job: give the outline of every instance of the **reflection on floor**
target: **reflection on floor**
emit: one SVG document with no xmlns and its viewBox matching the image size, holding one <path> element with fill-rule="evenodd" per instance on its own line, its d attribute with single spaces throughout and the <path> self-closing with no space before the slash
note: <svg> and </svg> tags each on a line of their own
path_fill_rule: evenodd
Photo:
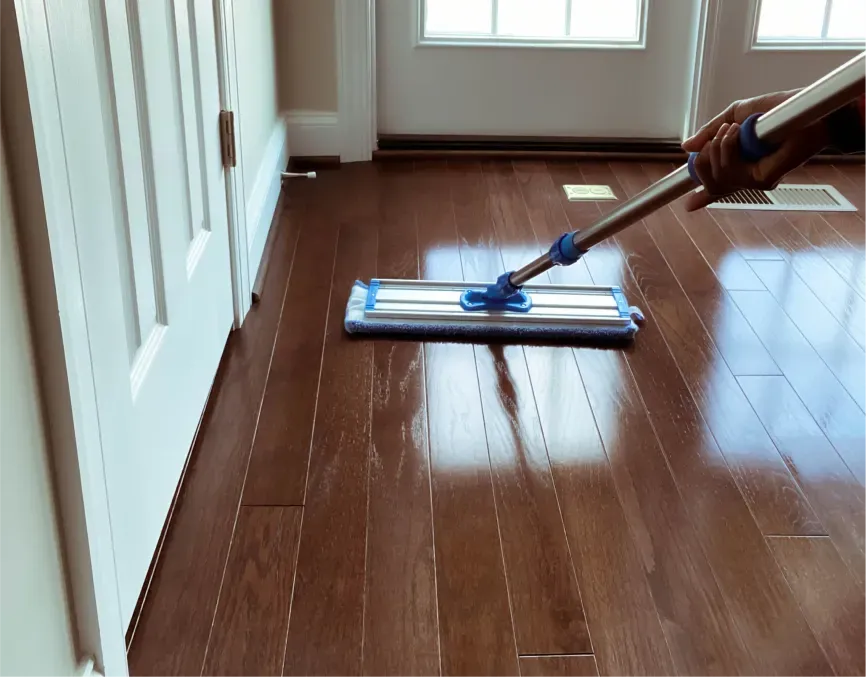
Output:
<svg viewBox="0 0 866 677">
<path fill-rule="evenodd" d="M 564 230 L 586 226 L 616 202 L 565 202 L 561 184 L 609 184 L 621 200 L 671 170 L 662 164 L 504 162 L 353 165 L 289 187 L 262 301 L 229 343 L 172 523 L 130 647 L 130 666 L 134 674 L 711 674 L 864 674 L 864 296 L 864 166 L 813 165 L 798 171 L 790 181 L 834 183 L 860 210 L 856 215 L 703 211 L 688 215 L 677 202 L 594 249 L 575 266 L 551 271 L 552 282 L 618 284 L 648 317 L 632 348 L 624 350 L 351 340 L 341 330 L 345 303 L 353 280 L 380 277 L 486 280 L 533 258 Z"/>
</svg>

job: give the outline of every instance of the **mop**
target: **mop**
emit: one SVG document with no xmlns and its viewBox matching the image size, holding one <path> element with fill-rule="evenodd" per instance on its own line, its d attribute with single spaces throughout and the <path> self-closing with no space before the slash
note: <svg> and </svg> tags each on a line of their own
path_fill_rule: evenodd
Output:
<svg viewBox="0 0 866 677">
<path fill-rule="evenodd" d="M 555 266 L 573 264 L 586 254 L 590 248 L 701 185 L 693 166 L 697 155 L 693 152 L 686 163 L 584 229 L 561 235 L 551 246 L 550 250 L 516 271 L 505 272 L 493 283 L 373 279 L 368 285 L 358 280 L 352 288 L 345 314 L 345 330 L 351 334 L 409 335 L 445 339 L 587 342 L 630 342 L 643 318 L 638 308 L 629 305 L 620 287 L 530 284 L 526 283 Z M 866 51 L 766 113 L 751 115 L 741 126 L 739 138 L 740 152 L 746 161 L 754 162 L 773 152 L 788 135 L 815 122 L 858 97 L 863 92 Z"/>
</svg>

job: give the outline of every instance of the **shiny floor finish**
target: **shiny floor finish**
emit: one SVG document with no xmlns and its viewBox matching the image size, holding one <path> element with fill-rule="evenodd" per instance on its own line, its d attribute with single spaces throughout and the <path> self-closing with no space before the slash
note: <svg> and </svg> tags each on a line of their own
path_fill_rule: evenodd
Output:
<svg viewBox="0 0 866 677">
<path fill-rule="evenodd" d="M 864 552 L 866 275 L 863 212 L 827 214 L 704 210 L 690 215 L 678 201 L 598 246 L 573 267 L 553 269 L 541 282 L 620 284 L 630 302 L 643 308 L 647 320 L 631 348 L 496 345 L 347 338 L 341 322 L 353 280 L 380 277 L 447 280 L 490 279 L 535 257 L 561 232 L 586 226 L 618 203 L 565 201 L 562 184 L 605 184 L 623 201 L 673 169 L 661 163 L 460 162 L 352 164 L 288 186 L 263 299 L 229 343 L 129 651 L 132 674 L 510 674 L 537 675 L 676 674 L 864 675 Z M 797 170 L 791 181 L 831 183 L 863 209 L 863 167 L 818 165 Z"/>
</svg>

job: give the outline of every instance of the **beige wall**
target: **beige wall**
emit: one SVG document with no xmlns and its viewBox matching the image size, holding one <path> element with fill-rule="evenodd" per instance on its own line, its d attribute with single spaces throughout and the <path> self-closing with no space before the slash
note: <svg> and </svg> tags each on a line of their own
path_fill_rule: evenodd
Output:
<svg viewBox="0 0 866 677">
<path fill-rule="evenodd" d="M 0 139 L 0 298 L 0 447 L 0 640 L 0 675 L 74 675 L 76 658 L 52 483 L 46 434 L 42 416 L 17 238 L 15 232 L 4 145 Z"/>
<path fill-rule="evenodd" d="M 273 0 L 279 80 L 279 102 L 282 110 L 337 111 L 337 68 L 335 6 L 337 0 Z"/>
<path fill-rule="evenodd" d="M 274 43 L 275 33 L 274 19 L 270 0 L 234 0 L 234 27 L 239 96 L 241 146 L 241 159 L 244 175 L 245 201 L 249 207 L 251 192 L 256 184 L 256 179 L 265 157 L 265 152 L 280 116 L 277 98 L 277 81 Z"/>
</svg>

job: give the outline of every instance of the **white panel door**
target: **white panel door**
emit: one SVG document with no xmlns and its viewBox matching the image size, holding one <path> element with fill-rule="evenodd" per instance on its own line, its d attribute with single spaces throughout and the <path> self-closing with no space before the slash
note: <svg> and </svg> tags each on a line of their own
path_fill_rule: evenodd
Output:
<svg viewBox="0 0 866 677">
<path fill-rule="evenodd" d="M 865 48 L 863 37 L 866 33 L 866 0 L 712 0 L 716 13 L 707 45 L 709 68 L 705 69 L 705 81 L 700 85 L 703 90 L 697 123 L 702 124 L 736 100 L 765 93 L 806 86 L 852 58 Z"/>
<path fill-rule="evenodd" d="M 689 97 L 698 2 L 682 0 L 376 0 L 378 131 L 383 134 L 442 134 L 542 136 L 551 137 L 679 139 Z"/>
<path fill-rule="evenodd" d="M 101 0 L 91 17 L 110 195 L 93 197 L 112 200 L 113 232 L 84 233 L 78 245 L 83 267 L 104 267 L 101 276 L 85 274 L 85 294 L 96 383 L 111 524 L 123 620 L 129 622 L 220 359 L 233 318 L 225 182 L 218 137 L 219 96 L 212 0 Z"/>
</svg>

